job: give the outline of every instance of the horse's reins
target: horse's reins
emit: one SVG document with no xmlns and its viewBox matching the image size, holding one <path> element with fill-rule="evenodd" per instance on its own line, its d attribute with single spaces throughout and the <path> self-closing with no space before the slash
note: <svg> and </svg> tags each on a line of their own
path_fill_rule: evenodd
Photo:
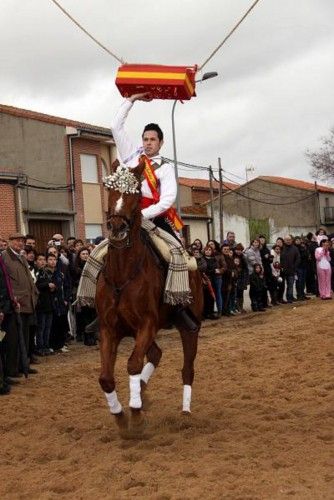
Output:
<svg viewBox="0 0 334 500">
<path fill-rule="evenodd" d="M 132 282 L 134 278 L 138 275 L 141 270 L 143 266 L 144 260 L 146 256 L 147 251 L 147 247 L 145 245 L 144 247 L 145 249 L 143 253 L 142 257 L 135 268 L 133 272 L 130 276 L 122 285 L 118 286 L 115 285 L 109 278 L 106 272 L 106 266 L 103 267 L 102 272 L 104 277 L 106 281 L 111 287 L 114 294 L 116 295 L 117 299 L 119 299 L 122 291 L 126 288 L 126 286 Z M 115 249 L 119 249 L 118 247 L 110 247 Z M 120 249 L 121 249 L 125 247 L 121 247 Z"/>
</svg>

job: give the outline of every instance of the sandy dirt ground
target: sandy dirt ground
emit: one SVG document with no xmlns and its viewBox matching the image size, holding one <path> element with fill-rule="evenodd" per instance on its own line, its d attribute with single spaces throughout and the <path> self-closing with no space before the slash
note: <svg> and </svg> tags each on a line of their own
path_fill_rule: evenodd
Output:
<svg viewBox="0 0 334 500">
<path fill-rule="evenodd" d="M 134 497 L 144 499 L 285 499 L 334 499 L 333 363 L 334 359 L 334 303 L 314 300 L 296 307 L 285 306 L 262 313 L 256 313 L 204 324 L 201 334 L 193 394 L 192 416 L 186 417 L 180 414 L 182 391 L 180 372 L 182 357 L 179 338 L 176 332 L 161 332 L 158 341 L 164 352 L 161 364 L 149 386 L 151 405 L 144 413 L 145 428 L 136 439 L 121 438 L 98 385 L 99 354 L 97 349 L 74 345 L 69 353 L 42 360 L 38 374 L 15 386 L 10 396 L 1 398 L 0 431 L 1 444 L 0 467 L 0 499 L 125 499 Z M 121 348 L 117 365 L 119 397 L 126 407 L 128 399 L 128 379 L 126 373 L 126 361 L 131 349 L 131 341 L 126 341 Z"/>
</svg>

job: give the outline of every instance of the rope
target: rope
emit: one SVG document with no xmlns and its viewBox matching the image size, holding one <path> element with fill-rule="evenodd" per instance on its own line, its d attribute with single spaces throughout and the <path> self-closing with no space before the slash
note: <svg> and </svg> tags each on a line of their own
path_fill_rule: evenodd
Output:
<svg viewBox="0 0 334 500">
<path fill-rule="evenodd" d="M 260 0 L 255 0 L 248 10 L 246 12 L 238 22 L 223 40 L 218 46 L 204 62 L 198 69 L 200 72 L 204 67 L 213 57 L 220 49 L 226 42 L 236 30 L 240 25 L 253 9 Z"/>
<path fill-rule="evenodd" d="M 126 64 L 126 62 L 114 53 L 100 42 L 92 35 L 77 21 L 55 0 L 51 0 L 72 22 L 90 38 L 98 45 L 110 55 L 122 64 Z"/>
</svg>

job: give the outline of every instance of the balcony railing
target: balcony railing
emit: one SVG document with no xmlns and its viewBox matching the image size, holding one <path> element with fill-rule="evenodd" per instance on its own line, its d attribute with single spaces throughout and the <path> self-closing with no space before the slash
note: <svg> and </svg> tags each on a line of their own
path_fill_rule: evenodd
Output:
<svg viewBox="0 0 334 500">
<path fill-rule="evenodd" d="M 334 207 L 328 206 L 329 207 L 324 207 L 324 211 L 325 223 L 327 223 L 334 222 Z"/>
</svg>

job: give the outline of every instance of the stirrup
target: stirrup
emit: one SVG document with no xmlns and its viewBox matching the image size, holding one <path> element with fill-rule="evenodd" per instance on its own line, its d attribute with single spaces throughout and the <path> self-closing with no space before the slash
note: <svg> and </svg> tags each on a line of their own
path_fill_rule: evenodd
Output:
<svg viewBox="0 0 334 500">
<path fill-rule="evenodd" d="M 200 322 L 196 318 L 189 308 L 177 308 L 174 319 L 174 323 L 176 327 L 187 331 L 192 334 L 197 334 L 200 329 Z"/>
<path fill-rule="evenodd" d="M 94 320 L 85 327 L 85 333 L 88 334 L 98 334 L 99 332 L 99 323 L 98 318 L 97 316 Z"/>
</svg>

